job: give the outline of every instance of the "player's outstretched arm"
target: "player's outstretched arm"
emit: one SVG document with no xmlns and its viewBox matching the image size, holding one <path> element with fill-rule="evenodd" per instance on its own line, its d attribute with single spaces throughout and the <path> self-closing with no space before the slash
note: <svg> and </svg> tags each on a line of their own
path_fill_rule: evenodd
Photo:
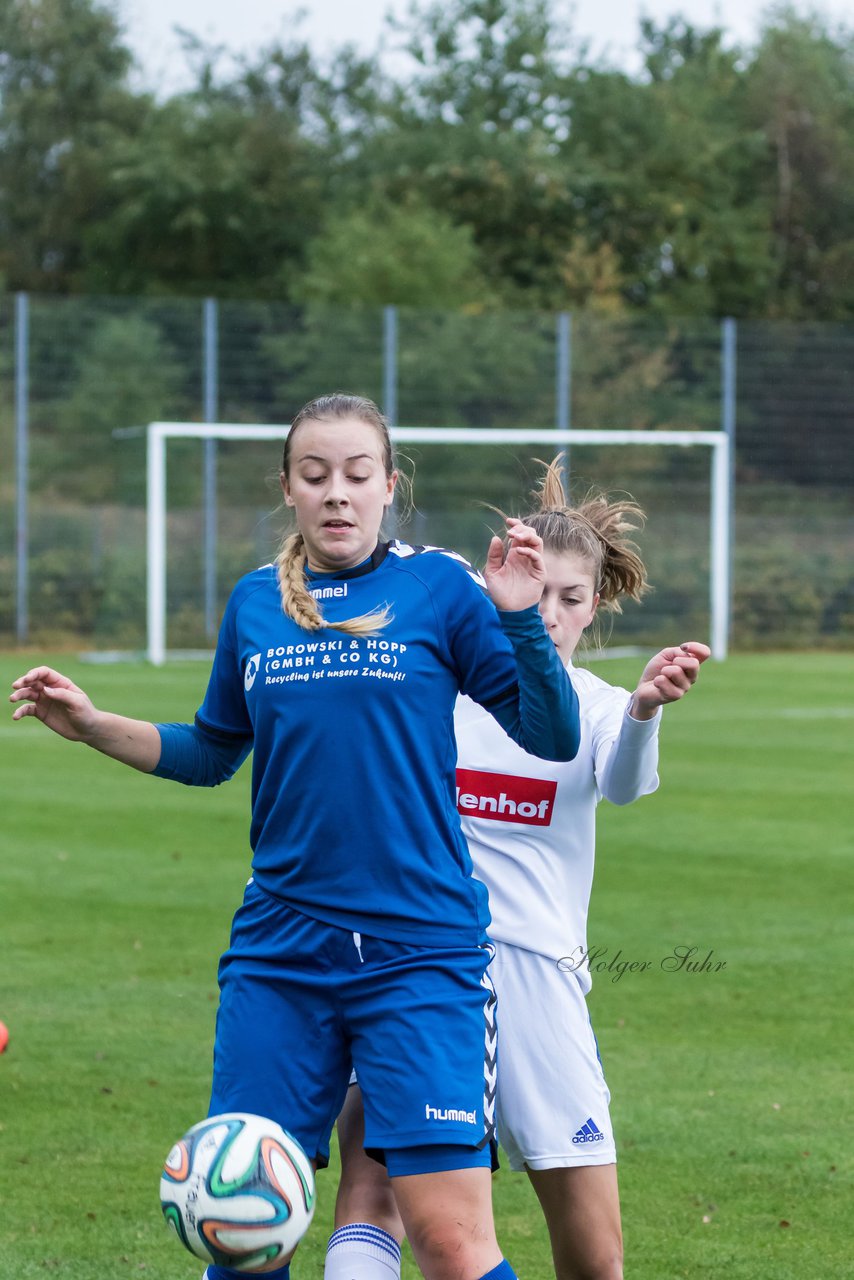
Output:
<svg viewBox="0 0 854 1280">
<path fill-rule="evenodd" d="M 42 666 L 32 669 L 13 682 L 10 702 L 19 704 L 13 713 L 14 722 L 32 716 L 58 735 L 71 741 L 82 742 L 111 757 L 143 772 L 151 772 L 157 765 L 161 752 L 160 734 L 153 724 L 98 710 L 83 690 L 62 674 L 49 667 Z"/>
<path fill-rule="evenodd" d="M 502 630 L 512 646 L 516 668 L 516 684 L 507 690 L 503 701 L 491 700 L 489 710 L 508 735 L 528 753 L 547 760 L 566 761 L 576 757 L 580 741 L 580 721 L 577 695 L 537 610 L 545 582 L 545 565 L 542 550 L 542 538 L 516 518 L 507 518 L 509 549 L 505 555 L 502 540 L 495 536 L 490 544 L 484 576 L 492 602 L 499 611 Z"/>
<path fill-rule="evenodd" d="M 699 642 L 686 642 L 680 645 L 663 649 L 651 659 L 644 670 L 631 701 L 630 714 L 634 719 L 643 720 L 650 719 L 662 705 L 680 700 L 697 681 L 701 664 L 711 656 L 709 647 Z"/>
<path fill-rule="evenodd" d="M 508 517 L 507 530 L 510 546 L 505 558 L 502 540 L 496 536 L 491 541 L 484 570 L 484 576 L 491 599 L 499 610 L 510 612 L 523 610 L 539 603 L 545 583 L 545 566 L 542 553 L 543 541 L 532 529 L 516 518 Z"/>
</svg>

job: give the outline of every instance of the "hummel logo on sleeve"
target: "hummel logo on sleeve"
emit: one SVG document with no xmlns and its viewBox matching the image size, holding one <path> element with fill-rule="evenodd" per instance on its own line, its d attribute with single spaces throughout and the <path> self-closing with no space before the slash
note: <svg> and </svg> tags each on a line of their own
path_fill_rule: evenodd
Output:
<svg viewBox="0 0 854 1280">
<path fill-rule="evenodd" d="M 602 1141 L 604 1140 L 604 1136 L 590 1117 L 581 1128 L 576 1133 L 572 1140 L 573 1144 L 581 1144 Z"/>
</svg>

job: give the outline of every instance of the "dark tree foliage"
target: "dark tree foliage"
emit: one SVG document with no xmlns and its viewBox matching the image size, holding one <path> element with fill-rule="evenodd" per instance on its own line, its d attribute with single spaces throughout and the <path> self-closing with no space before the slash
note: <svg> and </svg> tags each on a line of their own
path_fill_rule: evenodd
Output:
<svg viewBox="0 0 854 1280">
<path fill-rule="evenodd" d="M 420 306 L 766 318 L 849 320 L 854 301 L 854 35 L 787 8 L 771 12 L 754 48 L 738 48 L 719 27 L 702 31 L 679 18 L 640 24 L 641 71 L 632 75 L 590 58 L 547 0 L 458 0 L 414 6 L 388 30 L 398 49 L 391 64 L 344 47 L 323 64 L 295 33 L 240 62 L 223 63 L 222 51 L 185 37 L 194 87 L 161 100 L 132 86 L 132 59 L 114 11 L 105 0 L 5 0 L 0 13 L 0 277 L 7 288 L 39 291 L 243 297 L 329 305 L 403 303 Z"/>
<path fill-rule="evenodd" d="M 103 158 L 116 137 L 136 132 L 147 106 L 146 96 L 133 94 L 126 83 L 133 57 L 122 42 L 119 24 L 111 9 L 93 0 L 5 0 L 0 9 L 0 276 L 10 288 L 65 292 L 83 286 L 87 273 L 86 241 L 88 228 L 106 215 L 109 204 Z"/>
</svg>

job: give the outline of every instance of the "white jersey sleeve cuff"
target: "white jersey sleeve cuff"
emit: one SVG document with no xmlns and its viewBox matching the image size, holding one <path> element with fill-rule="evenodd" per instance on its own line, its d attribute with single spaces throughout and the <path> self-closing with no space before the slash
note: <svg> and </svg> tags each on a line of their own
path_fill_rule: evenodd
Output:
<svg viewBox="0 0 854 1280">
<path fill-rule="evenodd" d="M 661 718 L 661 709 L 649 720 L 642 721 L 632 718 L 627 705 L 618 736 L 614 742 L 601 776 L 598 781 L 601 794 L 613 804 L 624 805 L 656 790 L 658 786 L 658 737 Z"/>
</svg>

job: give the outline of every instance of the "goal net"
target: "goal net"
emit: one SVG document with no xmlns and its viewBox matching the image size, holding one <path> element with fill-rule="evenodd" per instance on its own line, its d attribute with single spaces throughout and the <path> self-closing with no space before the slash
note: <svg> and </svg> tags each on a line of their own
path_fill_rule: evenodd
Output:
<svg viewBox="0 0 854 1280">
<path fill-rule="evenodd" d="M 604 638 L 612 653 L 637 648 L 650 651 L 688 638 L 706 639 L 717 659 L 726 657 L 729 616 L 731 478 L 727 434 L 697 430 L 559 430 L 397 427 L 391 434 L 405 471 L 414 472 L 414 504 L 410 514 L 394 510 L 386 532 L 410 542 L 450 546 L 481 566 L 491 532 L 500 531 L 501 520 L 491 507 L 516 515 L 527 511 L 544 462 L 562 453 L 574 501 L 591 489 L 630 495 L 647 512 L 646 526 L 636 535 L 653 589 L 640 606 L 628 601 L 619 615 L 606 615 Z M 236 577 L 274 558 L 288 521 L 278 490 L 278 474 L 286 425 L 156 422 L 147 427 L 147 656 L 153 664 L 213 649 L 216 622 Z M 208 477 L 201 493 L 199 476 Z"/>
</svg>

